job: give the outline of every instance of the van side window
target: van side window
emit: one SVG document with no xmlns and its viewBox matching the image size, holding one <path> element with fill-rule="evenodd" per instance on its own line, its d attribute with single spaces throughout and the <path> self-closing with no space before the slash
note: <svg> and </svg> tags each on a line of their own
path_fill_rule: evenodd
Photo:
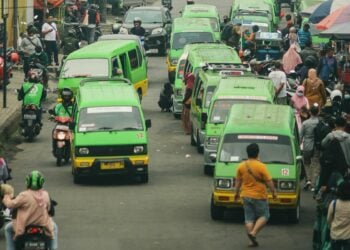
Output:
<svg viewBox="0 0 350 250">
<path fill-rule="evenodd" d="M 203 90 L 204 92 L 203 86 L 203 82 L 198 76 L 198 80 L 196 79 L 198 81 L 195 81 L 195 86 L 193 100 L 200 99 L 202 100 L 203 98 Z"/>
<path fill-rule="evenodd" d="M 136 47 L 137 56 L 138 60 L 138 67 L 141 67 L 142 66 L 142 62 L 143 58 L 142 54 L 139 48 L 140 47 Z"/>
<path fill-rule="evenodd" d="M 131 69 L 135 69 L 138 68 L 138 60 L 137 56 L 136 49 L 132 49 L 134 50 L 130 50 L 128 53 L 129 58 L 130 62 Z"/>
<path fill-rule="evenodd" d="M 191 63 L 187 60 L 185 67 L 185 71 L 184 75 L 185 75 L 190 72 L 192 72 L 193 67 L 192 67 Z"/>
<path fill-rule="evenodd" d="M 120 68 L 118 63 L 118 59 L 117 58 L 113 58 L 112 61 L 112 76 L 118 75 L 117 74 L 117 69 L 118 69 Z"/>
</svg>

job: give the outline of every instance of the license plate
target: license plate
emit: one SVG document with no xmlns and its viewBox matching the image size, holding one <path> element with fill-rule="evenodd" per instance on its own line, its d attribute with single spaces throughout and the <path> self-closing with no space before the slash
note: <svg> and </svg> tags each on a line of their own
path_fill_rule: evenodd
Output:
<svg viewBox="0 0 350 250">
<path fill-rule="evenodd" d="M 24 114 L 24 119 L 35 120 L 36 119 L 36 115 L 34 114 Z"/>
<path fill-rule="evenodd" d="M 101 163 L 101 169 L 104 170 L 116 169 L 120 169 L 124 168 L 124 162 L 120 161 L 116 162 L 105 162 Z"/>
<path fill-rule="evenodd" d="M 25 243 L 25 247 L 29 249 L 45 249 L 45 242 L 40 242 L 40 241 L 38 242 L 28 241 L 26 242 Z"/>
</svg>

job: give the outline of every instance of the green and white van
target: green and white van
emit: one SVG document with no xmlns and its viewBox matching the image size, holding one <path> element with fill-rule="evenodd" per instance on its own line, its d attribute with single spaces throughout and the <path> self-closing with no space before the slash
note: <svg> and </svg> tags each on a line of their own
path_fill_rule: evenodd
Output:
<svg viewBox="0 0 350 250">
<path fill-rule="evenodd" d="M 283 105 L 259 104 L 235 104 L 232 108 L 225 125 L 220 141 L 216 158 L 214 178 L 214 187 L 211 200 L 211 216 L 213 220 L 223 219 L 226 209 L 242 208 L 242 200 L 234 201 L 234 188 L 237 169 L 240 163 L 247 159 L 246 147 L 251 143 L 258 143 L 260 150 L 259 158 L 267 167 L 268 171 L 271 175 L 277 191 L 277 198 L 273 199 L 271 193 L 268 194 L 269 208 L 283 211 L 291 222 L 297 223 L 299 221 L 300 209 L 300 176 L 302 165 L 302 160 L 297 126 L 294 113 L 290 106 Z"/>
<path fill-rule="evenodd" d="M 170 82 L 173 83 L 175 78 L 175 72 L 179 57 L 182 55 L 185 45 L 193 43 L 211 43 L 215 42 L 215 34 L 210 23 L 210 19 L 206 18 L 184 18 L 175 18 L 173 22 L 171 37 L 170 42 L 170 48 L 168 52 L 167 58 L 168 76 Z"/>
<path fill-rule="evenodd" d="M 229 70 L 227 76 L 222 78 L 212 98 L 208 113 L 208 118 L 206 124 L 204 150 L 204 174 L 212 174 L 215 164 L 212 160 L 212 155 L 217 153 L 217 148 L 226 119 L 230 112 L 232 106 L 241 103 L 252 103 L 273 104 L 275 95 L 275 90 L 273 82 L 269 79 L 253 76 L 255 75 L 249 74 L 238 76 L 229 76 Z"/>
<path fill-rule="evenodd" d="M 215 37 L 217 41 L 221 41 L 220 33 L 221 35 L 220 28 L 220 17 L 217 9 L 215 5 L 203 4 L 196 4 L 192 5 L 185 5 L 185 6 L 182 12 L 182 17 L 193 18 L 209 18 L 212 26 L 212 28 L 215 33 Z"/>
<path fill-rule="evenodd" d="M 109 78 L 116 77 L 123 77 L 130 80 L 140 97 L 144 96 L 147 92 L 148 87 L 147 66 L 146 58 L 138 41 L 132 40 L 110 40 L 101 40 L 84 47 L 68 55 L 68 56 L 64 62 L 59 78 L 58 89 L 71 88 L 75 94 L 79 86 L 80 81 L 85 78 L 98 77 L 105 77 Z M 122 72 L 121 76 L 119 73 L 120 69 Z"/>
<path fill-rule="evenodd" d="M 145 120 L 138 95 L 129 80 L 122 78 L 108 79 L 110 78 L 89 78 L 81 81 L 76 98 L 76 104 L 74 108 L 73 139 L 71 146 L 72 164 L 72 171 L 75 183 L 81 182 L 84 177 L 111 175 L 120 175 L 120 174 L 139 177 L 142 182 L 148 182 L 148 166 L 149 162 L 148 149 L 148 139 L 147 130 L 151 125 L 151 120 Z"/>
<path fill-rule="evenodd" d="M 173 105 L 172 110 L 175 118 L 179 118 L 181 114 L 182 110 L 182 103 L 185 86 L 184 84 L 183 77 L 188 73 L 193 73 L 195 76 L 198 71 L 198 69 L 208 64 L 230 65 L 241 64 L 241 60 L 238 55 L 236 51 L 232 48 L 223 44 L 204 44 L 201 43 L 197 44 L 189 44 L 185 46 L 184 51 L 179 60 L 176 71 L 175 80 L 173 86 L 173 92 L 172 101 Z"/>
</svg>

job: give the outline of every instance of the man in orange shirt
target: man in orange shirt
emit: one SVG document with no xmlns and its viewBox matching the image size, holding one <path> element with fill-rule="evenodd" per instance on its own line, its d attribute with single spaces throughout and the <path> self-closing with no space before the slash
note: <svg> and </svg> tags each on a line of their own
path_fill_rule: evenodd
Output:
<svg viewBox="0 0 350 250">
<path fill-rule="evenodd" d="M 248 160 L 241 163 L 238 167 L 236 176 L 235 191 L 235 202 L 241 197 L 243 198 L 243 204 L 245 219 L 245 225 L 250 242 L 249 246 L 255 247 L 259 245 L 256 238 L 257 233 L 262 229 L 267 222 L 270 216 L 269 212 L 267 191 L 266 186 L 268 186 L 274 199 L 276 198 L 276 190 L 272 181 L 271 175 L 269 174 L 265 165 L 259 161 L 258 154 L 259 156 L 259 146 L 255 143 L 248 145 L 246 150 L 248 156 Z"/>
</svg>

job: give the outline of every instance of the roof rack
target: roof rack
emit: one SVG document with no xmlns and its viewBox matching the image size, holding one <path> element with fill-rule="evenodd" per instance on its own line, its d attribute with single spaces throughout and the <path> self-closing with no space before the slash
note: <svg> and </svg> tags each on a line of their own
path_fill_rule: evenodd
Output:
<svg viewBox="0 0 350 250">
<path fill-rule="evenodd" d="M 203 67 L 202 65 L 203 70 L 221 71 L 228 70 L 232 70 L 247 71 L 251 71 L 250 67 L 246 67 L 246 66 L 242 64 L 228 63 L 205 63 Z"/>
<path fill-rule="evenodd" d="M 80 81 L 80 86 L 84 86 L 86 83 L 93 82 L 109 82 L 118 83 L 122 82 L 131 85 L 131 83 L 129 79 L 118 77 L 111 77 L 113 78 L 105 77 L 94 77 L 92 78 L 87 78 Z"/>
</svg>

